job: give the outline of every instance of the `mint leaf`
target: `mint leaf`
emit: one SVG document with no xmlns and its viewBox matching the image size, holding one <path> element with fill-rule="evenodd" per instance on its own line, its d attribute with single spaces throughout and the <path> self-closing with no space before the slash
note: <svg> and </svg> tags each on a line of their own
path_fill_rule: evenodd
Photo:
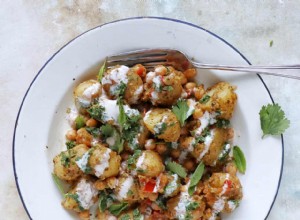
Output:
<svg viewBox="0 0 300 220">
<path fill-rule="evenodd" d="M 201 164 L 200 162 L 196 169 L 192 175 L 190 180 L 190 184 L 188 190 L 189 195 L 192 196 L 193 192 L 194 194 L 195 188 L 196 186 L 201 179 L 204 172 L 205 165 L 201 162 Z"/>
<path fill-rule="evenodd" d="M 233 149 L 233 156 L 235 164 L 237 167 L 238 171 L 244 174 L 246 170 L 246 160 L 244 155 L 242 151 L 238 146 L 234 146 Z"/>
<path fill-rule="evenodd" d="M 166 165 L 167 169 L 172 172 L 177 174 L 179 176 L 183 178 L 185 178 L 187 175 L 186 170 L 179 164 L 178 163 L 169 161 Z"/>
<path fill-rule="evenodd" d="M 110 213 L 116 216 L 120 215 L 122 211 L 126 210 L 129 206 L 130 205 L 126 202 L 121 202 L 123 203 L 116 203 L 111 205 L 108 209 Z"/>
</svg>

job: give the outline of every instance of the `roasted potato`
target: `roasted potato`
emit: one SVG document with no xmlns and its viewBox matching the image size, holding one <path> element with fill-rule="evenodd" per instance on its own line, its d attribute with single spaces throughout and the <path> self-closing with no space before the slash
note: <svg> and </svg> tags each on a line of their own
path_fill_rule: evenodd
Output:
<svg viewBox="0 0 300 220">
<path fill-rule="evenodd" d="M 134 104 L 138 103 L 139 100 L 142 95 L 143 91 L 143 82 L 141 78 L 137 73 L 137 69 L 133 67 L 134 68 L 129 68 L 125 66 L 115 66 L 107 71 L 104 76 L 102 80 L 102 84 L 105 91 L 108 97 L 115 100 L 120 93 L 120 91 L 124 91 L 124 97 L 128 104 Z"/>
<path fill-rule="evenodd" d="M 53 159 L 54 165 L 54 174 L 59 178 L 63 180 L 70 181 L 75 180 L 84 173 L 82 171 L 75 162 L 76 158 L 81 157 L 90 149 L 85 145 L 84 144 L 80 144 L 69 150 L 65 151 L 62 152 Z"/>
<path fill-rule="evenodd" d="M 203 97 L 200 101 L 200 104 L 202 101 L 201 107 L 203 111 L 207 111 L 211 112 L 216 111 L 220 111 L 220 115 L 217 117 L 225 119 L 230 119 L 232 116 L 237 100 L 237 96 L 235 92 L 236 87 L 231 85 L 227 82 L 220 82 L 207 89 Z"/>
<path fill-rule="evenodd" d="M 185 77 L 182 72 L 178 71 L 171 67 L 157 66 L 153 72 L 149 72 L 146 76 L 146 85 L 145 87 L 146 91 L 143 100 L 150 100 L 153 105 L 169 106 L 175 104 L 178 99 L 181 95 L 183 89 L 181 83 L 182 79 Z"/>
<path fill-rule="evenodd" d="M 222 151 L 224 144 L 228 139 L 228 130 L 226 129 L 220 128 L 216 128 L 211 130 L 210 135 L 209 135 L 204 139 L 207 140 L 203 143 L 197 143 L 194 148 L 194 149 L 191 154 L 194 157 L 199 161 L 204 161 L 202 162 L 206 165 L 212 166 L 216 165 L 219 156 L 221 151 Z"/>
<path fill-rule="evenodd" d="M 62 206 L 67 209 L 79 212 L 86 210 L 88 210 L 97 200 L 98 190 L 96 190 L 93 186 L 93 182 L 90 180 L 85 178 L 81 178 L 78 182 L 75 187 L 68 192 L 62 202 Z"/>
<path fill-rule="evenodd" d="M 106 147 L 100 144 L 98 144 L 91 150 L 89 159 L 88 163 L 91 168 L 92 168 L 92 174 L 96 176 L 100 179 L 104 179 L 110 177 L 118 175 L 120 166 L 121 158 L 117 153 Z"/>
<path fill-rule="evenodd" d="M 214 204 L 221 196 L 227 204 L 227 205 L 224 206 L 223 210 L 220 211 L 222 212 L 230 212 L 232 209 L 233 204 L 230 204 L 229 200 L 230 201 L 240 201 L 243 195 L 242 192 L 242 187 L 240 182 L 238 178 L 234 175 L 232 175 L 228 173 L 213 173 L 211 177 L 207 180 L 204 183 L 204 188 L 203 192 L 208 204 L 212 209 Z"/>
<path fill-rule="evenodd" d="M 92 80 L 88 80 L 81 83 L 74 89 L 74 93 L 75 105 L 80 112 L 83 113 L 84 113 L 86 108 L 90 107 L 94 99 L 100 96 L 102 91 L 102 87 L 100 83 L 98 81 L 91 79 Z"/>
<path fill-rule="evenodd" d="M 130 203 L 131 203 L 138 200 L 139 198 L 138 191 L 138 187 L 136 182 L 132 176 L 131 175 L 123 174 L 118 179 L 118 183 L 115 188 L 114 191 L 119 201 L 126 201 Z"/>
<path fill-rule="evenodd" d="M 143 119 L 144 123 L 151 133 L 157 136 L 157 138 L 162 139 L 167 142 L 176 142 L 178 139 L 180 135 L 180 124 L 176 116 L 170 109 L 156 108 L 147 112 L 144 118 Z"/>
<path fill-rule="evenodd" d="M 174 197 L 173 197 L 167 201 L 167 212 L 166 214 L 169 219 L 185 219 L 189 216 L 190 218 L 187 219 L 197 220 L 202 218 L 205 208 L 205 203 L 202 197 L 195 195 L 194 195 L 190 197 L 187 192 L 181 192 L 180 194 Z"/>
<path fill-rule="evenodd" d="M 136 170 L 138 173 L 138 174 L 149 177 L 157 177 L 160 173 L 164 171 L 164 166 L 161 157 L 155 152 L 150 150 L 146 150 L 144 151 L 143 151 L 137 160 L 136 165 Z"/>
</svg>

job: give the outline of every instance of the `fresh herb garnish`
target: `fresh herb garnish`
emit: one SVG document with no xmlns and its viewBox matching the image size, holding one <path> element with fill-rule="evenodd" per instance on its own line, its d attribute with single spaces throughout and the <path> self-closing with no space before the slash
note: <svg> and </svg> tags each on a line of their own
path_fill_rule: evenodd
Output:
<svg viewBox="0 0 300 220">
<path fill-rule="evenodd" d="M 223 146 L 223 148 L 221 152 L 218 157 L 218 159 L 220 162 L 224 162 L 225 160 L 228 156 L 231 150 L 231 149 L 230 145 L 228 143 L 225 143 Z M 228 145 L 230 146 L 228 147 L 227 147 Z"/>
<path fill-rule="evenodd" d="M 120 220 L 130 220 L 130 215 L 128 213 L 126 214 L 122 216 L 121 216 Z"/>
<path fill-rule="evenodd" d="M 193 111 L 189 111 L 189 107 L 186 100 L 181 99 L 177 101 L 176 105 L 173 106 L 172 111 L 176 116 L 179 121 L 181 126 L 183 126 L 186 119 L 192 115 L 193 113 Z"/>
<path fill-rule="evenodd" d="M 207 103 L 210 99 L 210 96 L 208 95 L 206 95 L 200 99 L 199 102 L 203 104 Z"/>
<path fill-rule="evenodd" d="M 78 194 L 74 193 L 75 194 L 71 193 L 69 193 L 65 194 L 66 199 L 67 198 L 70 198 L 74 200 L 75 200 L 76 204 L 77 203 L 80 210 L 81 211 L 85 210 L 84 209 L 81 204 L 79 198 Z"/>
<path fill-rule="evenodd" d="M 244 155 L 242 151 L 238 146 L 234 146 L 233 149 L 233 158 L 236 166 L 239 171 L 240 172 L 244 174 L 246 170 L 246 160 Z"/>
<path fill-rule="evenodd" d="M 172 172 L 183 178 L 185 178 L 187 175 L 187 173 L 185 169 L 179 164 L 175 162 L 169 161 L 168 161 L 166 165 L 167 169 Z"/>
<path fill-rule="evenodd" d="M 109 148 L 119 153 L 121 153 L 123 151 L 123 147 L 124 141 L 121 137 L 119 133 L 116 128 L 109 124 L 108 124 L 101 126 L 100 130 L 105 139 L 112 137 L 114 142 L 115 143 L 109 144 Z"/>
<path fill-rule="evenodd" d="M 186 209 L 187 211 L 191 211 L 195 210 L 199 207 L 199 203 L 197 202 L 191 202 L 187 205 Z"/>
<path fill-rule="evenodd" d="M 114 89 L 111 90 L 111 94 L 115 96 L 116 97 L 123 97 L 124 94 L 127 87 L 127 83 L 126 85 L 125 83 L 121 81 L 120 84 L 116 85 L 115 85 Z"/>
<path fill-rule="evenodd" d="M 112 125 L 108 124 L 104 124 L 106 125 L 101 126 L 100 130 L 102 134 L 105 138 L 110 137 L 112 137 L 114 133 L 115 129 Z"/>
<path fill-rule="evenodd" d="M 162 87 L 162 91 L 173 91 L 173 87 L 169 85 L 170 86 L 164 86 Z"/>
<path fill-rule="evenodd" d="M 204 164 L 202 162 L 200 163 L 199 164 L 196 169 L 192 175 L 190 180 L 190 184 L 188 190 L 189 195 L 192 196 L 192 194 L 193 194 L 198 183 L 201 179 L 204 172 L 204 168 L 205 168 Z"/>
<path fill-rule="evenodd" d="M 107 58 L 106 58 L 103 64 L 100 68 L 98 73 L 97 80 L 101 83 L 104 73 L 106 70 L 106 68 Z"/>
<path fill-rule="evenodd" d="M 75 120 L 76 129 L 78 130 L 79 129 L 85 126 L 85 120 L 83 116 L 79 115 L 78 115 Z"/>
<path fill-rule="evenodd" d="M 96 104 L 92 106 L 88 109 L 87 108 L 87 112 L 91 115 L 90 116 L 93 118 L 99 121 L 103 121 L 105 116 L 104 113 L 105 112 L 105 108 L 104 107 L 99 105 L 100 104 Z"/>
<path fill-rule="evenodd" d="M 69 167 L 70 165 L 71 158 L 70 157 L 69 151 L 65 151 L 67 152 L 62 152 L 61 155 L 61 164 L 65 167 Z"/>
<path fill-rule="evenodd" d="M 269 46 L 272 47 L 273 45 L 273 40 L 272 40 L 269 42 Z"/>
<path fill-rule="evenodd" d="M 68 150 L 71 149 L 76 146 L 76 142 L 74 141 L 68 141 L 65 143 Z"/>
<path fill-rule="evenodd" d="M 219 128 L 228 128 L 230 125 L 230 121 L 226 119 L 218 119 L 216 123 L 216 126 Z"/>
<path fill-rule="evenodd" d="M 284 112 L 278 104 L 268 104 L 267 106 L 263 106 L 259 113 L 260 115 L 260 120 L 261 128 L 263 132 L 263 137 L 266 135 L 279 135 L 283 133 L 289 126 L 290 125 L 290 121 L 285 117 L 285 113 Z"/>
<path fill-rule="evenodd" d="M 134 209 L 136 210 L 133 210 L 133 220 L 143 220 L 144 219 L 138 208 Z"/>
<path fill-rule="evenodd" d="M 157 124 L 154 126 L 155 135 L 157 136 L 163 134 L 167 128 L 167 123 L 163 122 L 161 122 Z"/>
<path fill-rule="evenodd" d="M 121 212 L 125 210 L 129 207 L 129 204 L 127 202 L 124 202 L 120 203 L 116 203 L 111 205 L 108 209 L 110 213 L 116 216 L 120 215 Z"/>
<path fill-rule="evenodd" d="M 108 207 L 109 206 L 112 204 L 113 200 L 111 196 L 104 191 L 101 191 L 99 197 L 98 207 L 100 211 L 100 212 L 104 212 Z"/>
<path fill-rule="evenodd" d="M 163 198 L 165 197 L 163 195 L 159 195 L 155 202 L 162 210 L 167 210 L 166 201 L 167 203 L 167 198 Z"/>
<path fill-rule="evenodd" d="M 56 176 L 53 172 L 52 175 L 52 177 L 55 183 L 55 184 L 59 190 L 62 195 L 64 196 L 65 195 L 61 180 L 57 177 L 57 174 Z"/>
<path fill-rule="evenodd" d="M 200 136 L 196 137 L 195 142 L 195 144 L 199 143 L 203 143 L 205 142 L 205 138 L 210 135 L 210 131 L 209 127 L 206 127 L 202 132 Z M 195 136 L 195 134 L 191 134 L 194 136 Z"/>
<path fill-rule="evenodd" d="M 129 170 L 131 170 L 135 168 L 135 165 L 137 160 L 140 156 L 142 153 L 142 151 L 140 150 L 135 150 L 133 155 L 129 156 L 129 157 L 127 161 L 127 166 Z"/>
<path fill-rule="evenodd" d="M 86 127 L 85 130 L 86 128 L 87 132 L 91 134 L 94 138 L 98 138 L 99 137 L 101 133 L 100 128 L 92 127 Z"/>
</svg>

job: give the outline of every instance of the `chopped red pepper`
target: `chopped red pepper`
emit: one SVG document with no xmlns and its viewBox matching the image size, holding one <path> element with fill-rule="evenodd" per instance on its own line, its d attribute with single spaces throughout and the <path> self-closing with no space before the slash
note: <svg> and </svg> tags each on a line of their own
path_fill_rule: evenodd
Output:
<svg viewBox="0 0 300 220">
<path fill-rule="evenodd" d="M 141 66 L 139 67 L 138 68 L 136 71 L 137 74 L 142 77 L 145 69 L 145 68 Z"/>
<path fill-rule="evenodd" d="M 224 184 L 227 184 L 228 188 L 226 189 L 231 188 L 232 181 L 230 180 L 225 180 Z"/>
<path fill-rule="evenodd" d="M 153 192 L 156 185 L 156 182 L 153 180 L 151 180 L 147 182 L 144 187 L 143 191 L 148 192 Z"/>
</svg>

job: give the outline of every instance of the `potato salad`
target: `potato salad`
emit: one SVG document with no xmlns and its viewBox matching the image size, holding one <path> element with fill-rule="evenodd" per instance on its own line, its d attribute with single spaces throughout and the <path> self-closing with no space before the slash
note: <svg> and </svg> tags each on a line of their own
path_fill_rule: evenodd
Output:
<svg viewBox="0 0 300 220">
<path fill-rule="evenodd" d="M 53 177 L 63 194 L 62 207 L 76 213 L 79 219 L 120 220 L 165 220 L 169 219 L 188 220 L 218 220 L 222 218 L 222 213 L 231 213 L 238 207 L 242 198 L 242 187 L 237 174 L 239 167 L 240 160 L 235 160 L 234 155 L 240 153 L 240 148 L 233 144 L 234 131 L 230 123 L 237 102 L 236 87 L 226 82 L 219 82 L 206 89 L 201 83 L 195 81 L 196 69 L 189 69 L 185 71 L 179 71 L 170 66 L 157 66 L 149 71 L 141 64 L 131 67 L 120 65 L 108 68 L 102 67 L 97 78 L 82 82 L 73 89 L 74 105 L 67 109 L 67 119 L 71 127 L 66 133 L 66 148 L 53 159 L 54 164 Z"/>
</svg>

